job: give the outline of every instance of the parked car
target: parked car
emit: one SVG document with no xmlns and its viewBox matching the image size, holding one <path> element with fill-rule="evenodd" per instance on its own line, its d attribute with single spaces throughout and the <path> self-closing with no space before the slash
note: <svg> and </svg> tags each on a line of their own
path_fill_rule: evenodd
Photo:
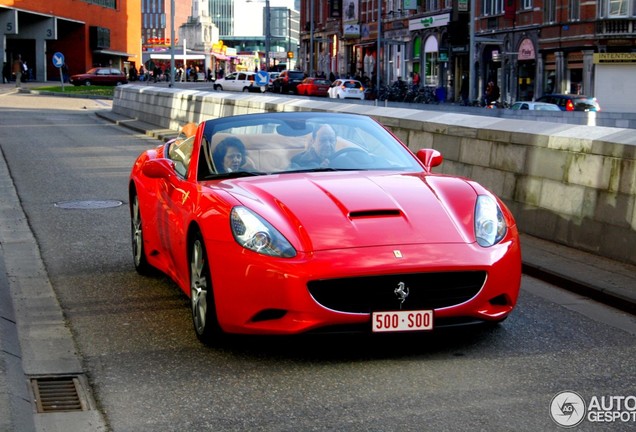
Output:
<svg viewBox="0 0 636 432">
<path fill-rule="evenodd" d="M 558 105 L 551 103 L 542 102 L 522 101 L 517 101 L 509 108 L 512 110 L 526 110 L 549 111 L 561 111 Z"/>
<path fill-rule="evenodd" d="M 276 78 L 280 75 L 280 72 L 269 72 L 269 82 L 268 89 L 269 91 L 273 91 L 273 83 Z"/>
<path fill-rule="evenodd" d="M 596 98 L 582 95 L 566 94 L 548 94 L 537 99 L 536 101 L 556 104 L 562 111 L 601 111 L 601 108 Z"/>
<path fill-rule="evenodd" d="M 273 82 L 273 87 L 272 91 L 276 93 L 290 93 L 288 92 L 296 93 L 297 87 L 300 83 L 304 80 L 305 76 L 304 72 L 300 71 L 292 70 L 283 70 L 277 78 Z"/>
<path fill-rule="evenodd" d="M 258 86 L 255 81 L 256 73 L 252 72 L 232 72 L 223 77 L 216 80 L 213 85 L 214 90 L 236 91 L 245 92 L 259 92 L 263 93 L 267 90 L 267 86 Z"/>
<path fill-rule="evenodd" d="M 327 79 L 311 77 L 306 77 L 297 87 L 297 92 L 299 95 L 316 96 L 328 96 L 328 92 L 331 82 Z"/>
<path fill-rule="evenodd" d="M 127 84 L 128 80 L 124 72 L 116 68 L 106 67 L 96 67 L 98 68 L 93 68 L 82 74 L 77 74 L 70 76 L 69 81 L 72 85 L 79 86 L 84 85 L 88 86 L 93 85 L 118 85 Z"/>
<path fill-rule="evenodd" d="M 511 212 L 499 198 L 473 180 L 431 172 L 442 163 L 442 154 L 431 148 L 419 149 L 416 155 L 384 126 L 366 115 L 317 112 L 278 112 L 214 118 L 199 123 L 196 133 L 180 143 L 158 145 L 141 153 L 132 168 L 128 187 L 129 195 L 133 262 L 138 273 L 151 275 L 157 268 L 170 277 L 189 299 L 196 336 L 204 343 L 215 343 L 223 333 L 264 334 L 294 334 L 325 331 L 381 332 L 432 331 L 449 325 L 501 322 L 515 309 L 521 278 L 521 254 L 517 226 Z M 311 160 L 314 149 L 318 164 L 299 167 L 291 162 Z M 225 164 L 235 162 L 231 170 Z"/>
<path fill-rule="evenodd" d="M 333 82 L 332 82 L 328 92 L 329 98 L 345 99 L 350 98 L 364 100 L 365 90 L 361 82 L 353 79 L 337 79 Z"/>
</svg>

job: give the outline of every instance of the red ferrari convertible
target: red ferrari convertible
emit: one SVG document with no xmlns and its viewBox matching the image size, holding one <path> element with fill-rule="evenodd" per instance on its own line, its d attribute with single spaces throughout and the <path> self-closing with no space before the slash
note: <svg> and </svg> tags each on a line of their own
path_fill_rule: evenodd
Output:
<svg viewBox="0 0 636 432">
<path fill-rule="evenodd" d="M 517 302 L 521 276 L 521 256 L 517 228 L 511 213 L 496 196 L 472 180 L 434 173 L 430 170 L 442 162 L 441 153 L 430 148 L 413 153 L 382 125 L 368 116 L 302 112 L 287 112 L 233 116 L 201 122 L 193 135 L 144 151 L 133 165 L 129 185 L 132 243 L 135 269 L 141 274 L 157 269 L 171 277 L 191 300 L 194 328 L 200 341 L 211 344 L 224 333 L 281 334 L 339 331 L 389 332 L 428 331 L 449 325 L 504 321 Z"/>
</svg>

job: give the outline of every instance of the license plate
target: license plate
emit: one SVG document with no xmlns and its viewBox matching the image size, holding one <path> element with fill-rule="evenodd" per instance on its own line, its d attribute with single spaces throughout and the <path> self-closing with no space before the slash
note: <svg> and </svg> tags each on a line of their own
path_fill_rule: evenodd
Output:
<svg viewBox="0 0 636 432">
<path fill-rule="evenodd" d="M 410 331 L 433 330 L 433 310 L 420 310 L 418 311 L 402 311 L 376 312 L 372 313 L 372 332 L 387 332 Z"/>
</svg>

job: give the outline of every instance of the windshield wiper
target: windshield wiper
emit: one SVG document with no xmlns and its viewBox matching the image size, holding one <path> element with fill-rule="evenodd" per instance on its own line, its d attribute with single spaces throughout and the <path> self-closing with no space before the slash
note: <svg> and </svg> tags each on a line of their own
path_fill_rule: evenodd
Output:
<svg viewBox="0 0 636 432">
<path fill-rule="evenodd" d="M 354 171 L 365 170 L 362 168 L 343 168 L 321 167 L 313 168 L 294 170 L 287 170 L 278 172 L 275 174 L 290 173 L 301 173 L 322 172 L 327 172 L 350 171 Z"/>
<path fill-rule="evenodd" d="M 210 174 L 205 176 L 205 180 L 222 179 L 227 179 L 247 177 L 266 175 L 269 174 L 264 172 L 244 171 L 235 171 L 237 172 L 220 173 Z"/>
</svg>

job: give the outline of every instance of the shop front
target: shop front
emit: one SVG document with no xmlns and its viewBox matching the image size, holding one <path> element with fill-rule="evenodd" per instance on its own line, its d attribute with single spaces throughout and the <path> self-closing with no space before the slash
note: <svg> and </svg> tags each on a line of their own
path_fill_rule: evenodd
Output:
<svg viewBox="0 0 636 432">
<path fill-rule="evenodd" d="M 536 51 L 535 46 L 531 39 L 525 38 L 520 41 L 519 47 L 516 53 L 517 61 L 517 68 L 516 75 L 517 79 L 516 98 L 517 101 L 531 101 L 535 99 L 535 79 L 537 70 L 536 57 Z"/>
</svg>

